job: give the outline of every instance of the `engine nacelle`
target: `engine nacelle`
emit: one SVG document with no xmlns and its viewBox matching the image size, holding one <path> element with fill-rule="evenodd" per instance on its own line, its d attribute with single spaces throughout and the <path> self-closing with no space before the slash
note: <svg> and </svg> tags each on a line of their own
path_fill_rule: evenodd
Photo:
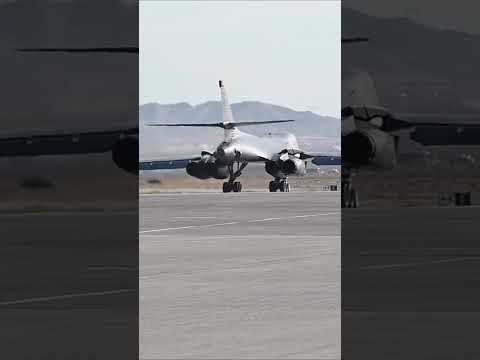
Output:
<svg viewBox="0 0 480 360">
<path fill-rule="evenodd" d="M 265 163 L 265 168 L 266 172 L 274 177 L 279 178 L 283 177 L 286 175 L 306 175 L 306 167 L 304 161 L 294 156 L 290 156 L 285 160 L 278 160 L 277 162 L 269 161 Z"/>
<path fill-rule="evenodd" d="M 289 158 L 285 160 L 280 162 L 280 168 L 283 173 L 287 175 L 305 175 L 306 173 L 306 169 L 305 162 L 302 160 L 294 156 L 289 156 Z"/>
<path fill-rule="evenodd" d="M 396 165 L 397 159 L 397 149 L 395 137 L 381 130 L 370 128 L 371 129 L 359 130 L 342 137 L 342 164 L 355 167 L 363 166 L 384 169 L 391 169 Z"/>
<path fill-rule="evenodd" d="M 137 138 L 133 137 L 127 137 L 114 144 L 112 148 L 112 159 L 117 166 L 122 169 L 126 171 L 134 174 L 138 174 L 139 168 L 139 142 Z"/>
<path fill-rule="evenodd" d="M 279 167 L 276 162 L 272 161 L 269 161 L 265 163 L 265 171 L 272 176 L 276 178 L 280 178 L 284 176 L 284 175 Z"/>
<path fill-rule="evenodd" d="M 202 161 L 197 162 L 192 162 L 187 165 L 186 168 L 187 173 L 191 176 L 200 179 L 206 179 L 210 178 L 221 179 L 226 179 L 229 175 L 227 167 L 211 161 L 206 162 Z"/>
</svg>

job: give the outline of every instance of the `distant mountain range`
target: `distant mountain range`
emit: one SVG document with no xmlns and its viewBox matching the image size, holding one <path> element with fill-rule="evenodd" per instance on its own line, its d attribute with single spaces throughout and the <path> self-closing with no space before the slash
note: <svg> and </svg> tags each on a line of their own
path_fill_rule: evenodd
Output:
<svg viewBox="0 0 480 360">
<path fill-rule="evenodd" d="M 176 155 L 198 155 L 201 150 L 212 150 L 223 139 L 223 130 L 214 128 L 171 128 L 149 127 L 144 125 L 150 123 L 185 123 L 189 122 L 206 123 L 222 121 L 222 109 L 219 101 L 210 101 L 194 106 L 187 103 L 166 104 L 150 103 L 141 105 L 139 110 L 140 136 L 140 156 L 143 160 L 148 159 L 170 157 L 169 154 Z M 340 144 L 340 120 L 332 117 L 322 116 L 309 111 L 299 112 L 285 107 L 254 101 L 246 101 L 231 105 L 235 121 L 257 121 L 291 119 L 297 121 L 290 123 L 246 127 L 241 130 L 258 135 L 269 133 L 279 133 L 288 132 L 296 135 L 302 147 L 311 151 L 337 152 Z"/>
<path fill-rule="evenodd" d="M 377 18 L 346 8 L 342 8 L 342 37 L 369 37 L 369 42 L 349 44 L 342 46 L 342 72 L 364 70 L 370 73 L 375 80 L 380 99 L 385 106 L 396 112 L 463 113 L 477 113 L 480 108 L 480 98 L 477 90 L 479 85 L 478 68 L 480 61 L 480 36 L 449 30 L 431 28 L 414 22 L 406 18 Z"/>
</svg>

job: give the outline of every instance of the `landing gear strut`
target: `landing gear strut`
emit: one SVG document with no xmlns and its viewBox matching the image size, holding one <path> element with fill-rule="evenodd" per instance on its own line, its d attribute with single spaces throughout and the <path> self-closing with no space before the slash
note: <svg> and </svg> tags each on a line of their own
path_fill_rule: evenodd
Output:
<svg viewBox="0 0 480 360">
<path fill-rule="evenodd" d="M 281 192 L 290 192 L 290 186 L 287 178 L 275 178 L 275 180 L 269 182 L 269 191 L 271 192 L 275 192 L 278 190 Z"/>
<path fill-rule="evenodd" d="M 342 169 L 341 182 L 341 208 L 355 208 L 359 207 L 359 203 L 358 194 L 356 190 L 352 184 L 352 175 L 350 169 Z"/>
<path fill-rule="evenodd" d="M 229 173 L 229 179 L 228 181 L 223 183 L 223 187 L 222 189 L 224 193 L 232 192 L 241 192 L 242 190 L 242 186 L 241 182 L 235 180 L 241 175 L 241 171 L 246 167 L 248 163 L 246 162 L 240 163 L 239 161 L 235 161 L 235 162 L 227 166 Z M 237 169 L 238 170 L 234 171 L 234 167 L 236 163 L 237 165 Z"/>
</svg>

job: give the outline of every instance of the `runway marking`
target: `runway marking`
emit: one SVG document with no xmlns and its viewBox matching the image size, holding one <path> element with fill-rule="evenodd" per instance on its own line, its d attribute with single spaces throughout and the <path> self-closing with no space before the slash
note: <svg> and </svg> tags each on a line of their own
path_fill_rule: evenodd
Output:
<svg viewBox="0 0 480 360">
<path fill-rule="evenodd" d="M 337 212 L 335 213 L 323 213 L 315 214 L 301 215 L 286 217 L 266 218 L 267 219 L 250 220 L 246 222 L 260 222 L 277 220 L 281 220 L 299 218 L 306 218 L 320 216 L 336 215 L 340 213 Z"/>
<path fill-rule="evenodd" d="M 140 234 L 146 233 L 157 232 L 186 229 L 195 228 L 204 228 L 220 226 L 229 225 L 239 224 L 241 222 L 229 222 L 225 223 L 212 224 L 200 225 L 194 225 L 178 227 L 167 228 L 148 230 L 140 231 Z"/>
<path fill-rule="evenodd" d="M 409 267 L 413 267 L 418 266 L 445 263 L 459 262 L 469 260 L 479 260 L 480 257 L 461 257 L 459 258 L 454 258 L 439 260 L 435 260 L 422 262 L 402 263 L 391 264 L 379 265 L 372 265 L 360 267 L 361 270 L 377 270 L 393 268 Z"/>
<path fill-rule="evenodd" d="M 45 302 L 57 300 L 61 300 L 77 298 L 86 297 L 99 296 L 120 294 L 137 291 L 138 290 L 135 288 L 126 289 L 122 289 L 107 291 L 96 292 L 92 292 L 73 294 L 69 294 L 53 296 L 41 297 L 23 299 L 17 300 L 13 300 L 0 302 L 0 306 L 15 305 L 31 303 L 40 302 Z"/>
<path fill-rule="evenodd" d="M 155 232 L 160 232 L 167 231 L 188 229 L 197 228 L 204 228 L 221 226 L 228 225 L 234 225 L 242 223 L 241 221 L 236 221 L 234 222 L 229 222 L 212 224 L 198 225 L 193 225 L 178 227 L 163 228 L 159 229 L 144 230 L 139 232 L 139 234 L 143 234 Z M 302 215 L 283 217 L 270 218 L 249 220 L 242 222 L 245 223 L 250 223 L 271 221 L 282 220 L 294 219 L 299 218 L 305 218 L 321 216 L 336 215 L 340 214 L 340 212 L 334 212 L 330 213 L 321 213 Z"/>
<path fill-rule="evenodd" d="M 126 270 L 130 271 L 137 270 L 137 269 L 133 267 L 123 266 L 91 266 L 87 267 L 88 272 L 89 271 L 100 271 L 119 270 Z"/>
<path fill-rule="evenodd" d="M 218 217 L 199 216 L 188 217 L 182 216 L 178 216 L 174 218 L 177 219 L 217 219 Z"/>
<path fill-rule="evenodd" d="M 76 216 L 96 216 L 100 215 L 109 216 L 116 216 L 131 215 L 138 214 L 138 210 L 84 210 L 80 209 L 75 211 L 69 210 L 64 211 L 60 210 L 47 210 L 49 209 L 35 212 L 31 211 L 6 213 L 0 213 L 0 218 L 31 217 L 48 217 L 55 216 L 59 217 Z"/>
</svg>

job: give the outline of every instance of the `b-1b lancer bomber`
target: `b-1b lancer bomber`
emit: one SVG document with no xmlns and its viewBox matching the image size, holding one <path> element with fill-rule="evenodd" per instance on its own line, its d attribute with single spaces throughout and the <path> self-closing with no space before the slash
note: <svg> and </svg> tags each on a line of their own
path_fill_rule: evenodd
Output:
<svg viewBox="0 0 480 360">
<path fill-rule="evenodd" d="M 304 175 L 306 171 L 306 159 L 325 158 L 332 156 L 307 154 L 300 149 L 296 138 L 293 134 L 257 136 L 240 131 L 239 127 L 266 124 L 290 122 L 295 120 L 279 120 L 252 122 L 235 122 L 224 85 L 219 81 L 223 111 L 223 121 L 218 123 L 154 124 L 147 124 L 151 126 L 160 126 L 213 127 L 224 128 L 224 139 L 216 148 L 214 152 L 202 151 L 201 156 L 187 159 L 140 162 L 140 170 L 150 170 L 166 168 L 179 168 L 186 167 L 186 172 L 191 176 L 201 179 L 213 178 L 218 179 L 229 179 L 223 183 L 223 192 L 242 192 L 242 183 L 236 180 L 241 176 L 243 170 L 249 162 L 264 162 L 266 172 L 274 178 L 269 184 L 268 188 L 270 192 L 290 192 L 290 187 L 287 176 L 294 175 Z M 335 157 L 340 163 L 340 156 Z"/>
</svg>

